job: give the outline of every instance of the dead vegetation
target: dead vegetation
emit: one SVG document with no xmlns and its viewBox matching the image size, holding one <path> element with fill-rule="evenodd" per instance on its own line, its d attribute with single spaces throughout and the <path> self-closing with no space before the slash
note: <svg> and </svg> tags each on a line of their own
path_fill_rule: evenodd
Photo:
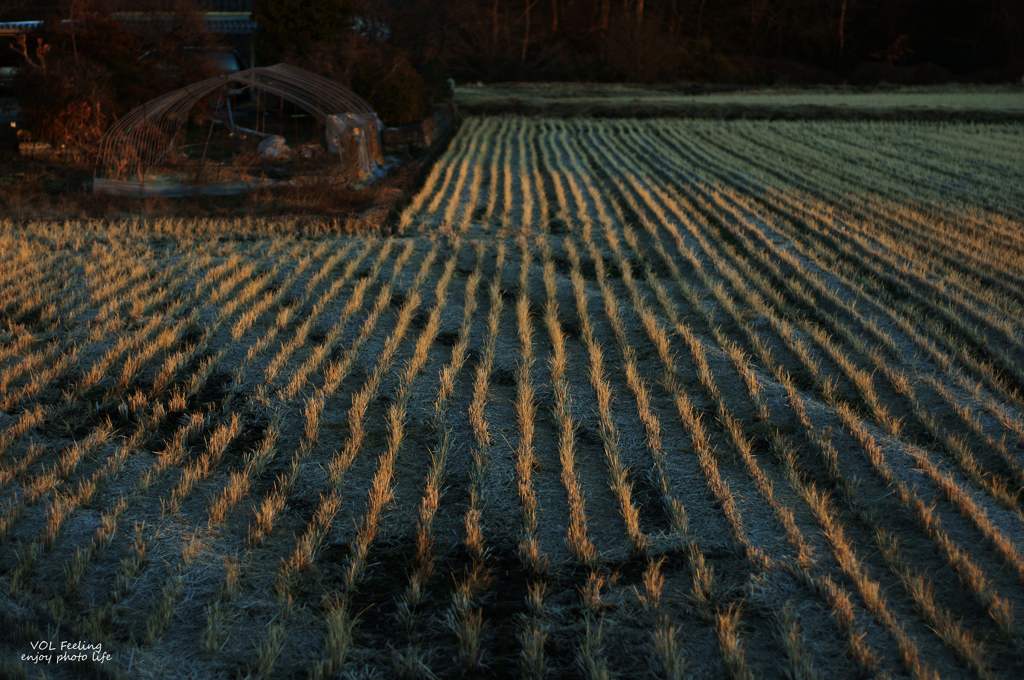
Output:
<svg viewBox="0 0 1024 680">
<path fill-rule="evenodd" d="M 408 158 L 392 175 L 365 188 L 353 189 L 337 179 L 328 177 L 297 186 L 266 188 L 233 196 L 196 196 L 184 198 L 151 197 L 137 198 L 92 193 L 93 167 L 86 158 L 25 158 L 12 151 L 0 150 L 0 214 L 11 220 L 49 220 L 78 219 L 117 221 L 127 219 L 154 220 L 234 220 L 244 215 L 252 221 L 241 229 L 254 234 L 294 233 L 295 227 L 314 229 L 316 233 L 334 232 L 355 235 L 389 233 L 392 216 L 406 204 L 421 182 L 423 171 L 429 162 L 429 157 Z M 291 222 L 279 229 L 268 229 L 266 224 Z"/>
<path fill-rule="evenodd" d="M 5 221 L 0 230 L 0 524 L 1 676 L 59 677 L 650 677 L 1017 677 L 1024 669 L 1017 613 L 1024 602 L 1021 498 L 1024 445 L 1024 299 L 1020 133 L 1011 126 L 526 119 L 469 119 L 397 221 L 400 237 L 309 236 L 252 221 Z M 59 665 L 21 660 L 39 640 L 100 643 L 112 659 Z"/>
</svg>

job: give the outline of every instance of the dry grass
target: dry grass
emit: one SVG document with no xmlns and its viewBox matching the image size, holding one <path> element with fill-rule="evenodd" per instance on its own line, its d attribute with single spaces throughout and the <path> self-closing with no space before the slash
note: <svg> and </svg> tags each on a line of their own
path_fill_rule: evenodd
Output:
<svg viewBox="0 0 1024 680">
<path fill-rule="evenodd" d="M 239 231 L 257 232 L 269 235 L 291 233 L 297 227 L 316 234 L 334 233 L 365 235 L 390 232 L 390 217 L 401 209 L 418 187 L 430 160 L 429 156 L 406 159 L 392 175 L 363 189 L 351 189 L 336 182 L 313 182 L 306 185 L 266 189 L 235 196 L 198 196 L 183 198 L 133 198 L 92 194 L 93 166 L 86 161 L 73 161 L 57 158 L 43 159 L 25 158 L 10 150 L 0 150 L 0 212 L 13 220 L 53 220 L 76 219 L 117 221 L 129 214 L 136 219 L 162 221 L 166 226 L 181 219 L 198 223 L 208 220 L 235 220 Z"/>
<path fill-rule="evenodd" d="M 310 237 L 333 228 L 325 222 L 297 230 L 245 221 L 4 222 L 0 234 L 0 582 L 7 646 L 21 655 L 40 639 L 88 640 L 114 655 L 101 672 L 127 676 L 466 677 L 1015 677 L 1023 672 L 1016 619 L 1024 581 L 1024 464 L 1024 250 L 1019 129 L 1003 126 L 495 118 L 469 120 L 398 221 L 401 238 Z M 33 666 L 5 658 L 0 674 L 72 677 L 95 667 Z"/>
</svg>

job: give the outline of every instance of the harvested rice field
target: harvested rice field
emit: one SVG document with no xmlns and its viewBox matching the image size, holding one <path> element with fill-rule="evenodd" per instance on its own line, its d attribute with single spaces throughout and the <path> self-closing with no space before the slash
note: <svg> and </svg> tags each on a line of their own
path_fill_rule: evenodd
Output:
<svg viewBox="0 0 1024 680">
<path fill-rule="evenodd" d="M 998 85 L 881 86 L 869 89 L 846 86 L 787 87 L 783 86 L 743 88 L 695 84 L 655 86 L 619 83 L 528 83 L 464 84 L 455 88 L 455 99 L 462 111 L 480 115 L 515 114 L 553 117 L 662 118 L 809 120 L 917 120 L 1018 123 L 1024 120 L 1024 88 L 1013 84 Z"/>
<path fill-rule="evenodd" d="M 1017 124 L 468 118 L 387 237 L 314 236 L 247 221 L 0 222 L 0 676 L 7 678 L 682 678 L 1016 678 L 1024 675 L 1024 497 L 1024 131 Z"/>
</svg>

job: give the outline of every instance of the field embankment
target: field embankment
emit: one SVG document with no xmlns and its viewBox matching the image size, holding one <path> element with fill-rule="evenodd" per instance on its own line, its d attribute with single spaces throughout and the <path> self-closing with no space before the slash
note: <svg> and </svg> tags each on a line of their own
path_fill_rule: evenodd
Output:
<svg viewBox="0 0 1024 680">
<path fill-rule="evenodd" d="M 877 86 L 869 89 L 844 86 L 823 86 L 811 88 L 790 88 L 782 87 L 739 89 L 734 86 L 645 86 L 624 84 L 505 83 L 490 85 L 461 85 L 456 90 L 456 103 L 466 115 L 523 115 L 557 117 L 626 118 L 681 117 L 696 119 L 727 120 L 741 119 L 780 120 L 912 121 L 1017 122 L 1024 120 L 1024 87 L 1017 85 L 989 86 Z"/>
<path fill-rule="evenodd" d="M 65 677 L 91 671 L 109 677 L 735 677 L 1018 677 L 1024 672 L 1019 615 L 1024 609 L 1024 274 L 1024 135 L 1016 125 L 608 120 L 468 118 L 402 215 L 393 239 L 241 234 L 245 222 L 4 223 L 0 235 L 0 531 L 1 675 Z M 101 643 L 112 660 L 61 666 L 20 661 L 37 640 Z"/>
</svg>

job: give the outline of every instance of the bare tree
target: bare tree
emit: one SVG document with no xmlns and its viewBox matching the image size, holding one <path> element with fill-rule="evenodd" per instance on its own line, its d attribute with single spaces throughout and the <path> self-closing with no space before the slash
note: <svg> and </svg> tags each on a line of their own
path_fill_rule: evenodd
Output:
<svg viewBox="0 0 1024 680">
<path fill-rule="evenodd" d="M 839 24 L 839 50 L 840 60 L 843 57 L 845 45 L 845 28 L 847 9 L 847 0 L 842 0 Z"/>
<path fill-rule="evenodd" d="M 21 55 L 27 67 L 45 74 L 47 70 L 46 60 L 45 58 L 51 47 L 49 44 L 45 44 L 41 38 L 36 38 L 35 60 L 30 53 L 25 35 L 20 35 L 14 45 L 10 45 L 11 49 Z"/>
<path fill-rule="evenodd" d="M 497 54 L 498 50 L 498 35 L 499 19 L 498 21 L 499 13 L 499 4 L 500 0 L 494 0 L 493 5 L 492 20 L 493 18 L 493 45 L 494 53 Z"/>
<path fill-rule="evenodd" d="M 530 18 L 531 10 L 538 0 L 528 0 L 526 5 L 524 22 L 525 26 L 521 57 L 521 63 L 525 65 L 527 49 L 529 41 L 531 21 Z"/>
<path fill-rule="evenodd" d="M 27 0 L 0 0 L 0 20 L 25 7 L 27 3 Z"/>
</svg>

